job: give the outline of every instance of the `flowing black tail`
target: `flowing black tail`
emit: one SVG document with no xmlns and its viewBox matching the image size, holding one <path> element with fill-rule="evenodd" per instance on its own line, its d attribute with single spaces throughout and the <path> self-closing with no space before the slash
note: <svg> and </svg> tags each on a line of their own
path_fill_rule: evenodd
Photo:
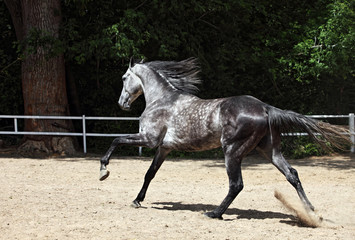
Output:
<svg viewBox="0 0 355 240">
<path fill-rule="evenodd" d="M 300 114 L 296 113 L 292 111 L 283 110 L 276 108 L 272 106 L 267 107 L 269 121 L 269 125 L 274 129 L 280 133 L 285 132 L 289 132 L 297 130 L 301 130 L 305 131 L 324 149 L 328 151 L 332 151 L 330 145 L 341 150 L 346 150 L 349 145 L 351 144 L 350 139 L 350 133 L 348 129 L 320 121 L 318 121 Z"/>
</svg>

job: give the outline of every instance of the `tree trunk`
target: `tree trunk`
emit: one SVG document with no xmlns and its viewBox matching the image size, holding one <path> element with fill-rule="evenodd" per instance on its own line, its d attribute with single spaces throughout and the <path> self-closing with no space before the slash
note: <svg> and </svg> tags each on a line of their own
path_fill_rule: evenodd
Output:
<svg viewBox="0 0 355 240">
<path fill-rule="evenodd" d="M 39 42 L 35 47 L 34 51 L 29 51 L 30 47 L 33 48 L 33 41 L 25 41 L 24 56 L 22 64 L 22 87 L 24 103 L 24 115 L 41 115 L 64 116 L 69 114 L 68 102 L 66 88 L 64 55 L 61 53 L 52 54 L 52 46 L 48 43 L 44 43 Z M 17 36 L 20 41 L 28 38 L 32 39 L 30 35 L 33 31 L 39 32 L 39 37 L 44 36 L 48 36 L 53 39 L 57 39 L 59 34 L 59 29 L 61 22 L 61 11 L 60 0 L 37 1 L 33 0 L 9 0 L 4 2 L 6 3 L 10 11 L 15 27 Z M 29 154 L 38 153 L 48 155 L 55 153 L 63 154 L 72 154 L 75 152 L 72 138 L 68 137 L 38 136 L 28 136 L 24 138 L 24 143 L 18 148 L 21 153 Z M 72 130 L 72 122 L 67 120 L 47 120 L 33 119 L 25 121 L 25 131 L 66 132 Z M 11 5 L 17 6 L 13 9 Z M 19 10 L 21 15 L 18 14 Z"/>
</svg>

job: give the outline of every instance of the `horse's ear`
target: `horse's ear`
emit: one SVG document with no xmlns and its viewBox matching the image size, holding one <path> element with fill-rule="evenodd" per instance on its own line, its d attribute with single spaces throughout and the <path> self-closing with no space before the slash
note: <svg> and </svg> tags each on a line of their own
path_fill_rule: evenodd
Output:
<svg viewBox="0 0 355 240">
<path fill-rule="evenodd" d="M 144 59 L 140 59 L 142 60 L 140 62 L 136 62 L 132 56 L 130 59 L 129 66 L 129 68 L 135 67 L 133 66 L 138 63 L 140 64 L 144 63 Z"/>
<path fill-rule="evenodd" d="M 129 66 L 129 68 L 132 68 L 134 65 L 134 63 L 135 65 L 134 60 L 132 56 L 130 59 Z"/>
</svg>

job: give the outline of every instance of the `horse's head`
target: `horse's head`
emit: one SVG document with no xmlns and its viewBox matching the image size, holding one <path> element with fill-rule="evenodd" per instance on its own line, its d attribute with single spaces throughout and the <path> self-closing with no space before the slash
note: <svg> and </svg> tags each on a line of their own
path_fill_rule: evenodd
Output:
<svg viewBox="0 0 355 240">
<path fill-rule="evenodd" d="M 138 67 L 131 58 L 129 65 L 129 67 L 125 74 L 122 76 L 123 86 L 122 90 L 121 95 L 118 102 L 119 106 L 124 110 L 129 110 L 131 105 L 143 92 L 143 88 L 142 81 L 139 76 L 135 73 L 137 69 L 136 68 Z"/>
</svg>

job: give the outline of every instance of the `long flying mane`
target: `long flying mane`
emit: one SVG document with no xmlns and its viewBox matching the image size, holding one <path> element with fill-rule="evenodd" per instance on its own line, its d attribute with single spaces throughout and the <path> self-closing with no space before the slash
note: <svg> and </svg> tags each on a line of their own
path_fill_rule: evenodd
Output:
<svg viewBox="0 0 355 240">
<path fill-rule="evenodd" d="M 198 65 L 197 59 L 193 58 L 189 58 L 178 62 L 174 61 L 155 61 L 146 63 L 146 65 L 156 72 L 176 89 L 189 93 L 194 94 L 199 90 L 196 85 L 201 83 L 201 81 L 198 77 L 198 73 L 201 71 Z"/>
</svg>

